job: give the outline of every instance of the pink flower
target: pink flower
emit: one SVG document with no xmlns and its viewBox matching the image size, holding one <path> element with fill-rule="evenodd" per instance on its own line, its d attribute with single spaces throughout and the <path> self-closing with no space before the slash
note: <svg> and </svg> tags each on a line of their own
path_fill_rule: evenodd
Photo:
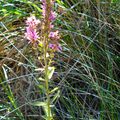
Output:
<svg viewBox="0 0 120 120">
<path fill-rule="evenodd" d="M 54 26 L 53 24 L 50 24 L 50 27 L 51 29 L 55 27 Z"/>
<path fill-rule="evenodd" d="M 42 7 L 42 15 L 45 19 L 46 11 L 46 4 L 43 4 Z"/>
<path fill-rule="evenodd" d="M 54 40 L 58 40 L 60 38 L 59 33 L 59 31 L 54 31 L 56 32 L 50 32 L 49 37 Z"/>
<path fill-rule="evenodd" d="M 56 17 L 56 13 L 52 11 L 51 12 L 49 18 L 49 20 L 53 21 L 53 19 L 54 21 Z"/>
<path fill-rule="evenodd" d="M 34 17 L 36 16 L 30 16 L 32 17 L 28 17 L 26 22 L 26 26 L 27 25 L 33 28 L 34 28 L 38 27 L 36 26 L 41 22 Z"/>
<path fill-rule="evenodd" d="M 25 36 L 29 41 L 31 43 L 35 43 L 39 37 L 37 34 L 36 29 L 34 29 L 30 27 L 26 27 L 26 31 Z"/>
<path fill-rule="evenodd" d="M 51 44 L 50 42 L 49 47 L 50 48 L 55 51 L 61 51 L 62 49 L 62 47 L 58 44 Z"/>
</svg>

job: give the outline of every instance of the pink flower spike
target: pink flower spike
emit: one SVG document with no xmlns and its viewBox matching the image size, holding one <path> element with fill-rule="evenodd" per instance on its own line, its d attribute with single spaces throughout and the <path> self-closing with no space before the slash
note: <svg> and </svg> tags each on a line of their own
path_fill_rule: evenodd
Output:
<svg viewBox="0 0 120 120">
<path fill-rule="evenodd" d="M 34 43 L 36 40 L 37 42 L 37 40 L 39 37 L 37 34 L 36 30 L 30 27 L 27 27 L 26 30 L 25 36 L 29 41 L 30 43 Z"/>
</svg>

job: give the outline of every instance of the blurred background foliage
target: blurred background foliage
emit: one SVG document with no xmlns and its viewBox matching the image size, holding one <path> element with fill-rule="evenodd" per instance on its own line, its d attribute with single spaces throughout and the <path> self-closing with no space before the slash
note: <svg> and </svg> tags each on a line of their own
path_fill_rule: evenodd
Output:
<svg viewBox="0 0 120 120">
<path fill-rule="evenodd" d="M 119 80 L 120 72 L 120 4 L 120 0 L 56 0 L 55 6 L 55 10 L 58 14 L 57 19 L 55 22 L 56 28 L 60 31 L 61 35 L 61 44 L 63 49 L 62 52 L 56 53 L 54 60 L 56 68 L 56 73 L 52 79 L 52 83 L 50 87 L 58 86 L 60 89 L 60 97 L 56 100 L 54 112 L 56 113 L 55 120 L 119 120 L 120 116 L 120 78 Z M 36 15 L 41 20 L 41 2 L 38 0 L 0 0 L 0 120 L 29 120 L 33 119 L 37 120 L 42 119 L 41 115 L 43 112 L 41 108 L 32 106 L 28 103 L 30 103 L 37 100 L 41 100 L 45 97 L 41 95 L 41 91 L 35 86 L 38 85 L 37 80 L 41 73 L 35 70 L 35 68 L 40 67 L 41 63 L 37 59 L 39 53 L 35 52 L 24 37 L 25 27 L 25 22 L 26 18 L 32 14 Z"/>
</svg>

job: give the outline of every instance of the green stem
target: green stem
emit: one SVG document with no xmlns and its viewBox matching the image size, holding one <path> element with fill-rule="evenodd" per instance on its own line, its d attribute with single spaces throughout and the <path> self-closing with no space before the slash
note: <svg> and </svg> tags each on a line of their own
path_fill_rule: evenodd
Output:
<svg viewBox="0 0 120 120">
<path fill-rule="evenodd" d="M 50 120 L 51 119 L 50 112 L 51 114 L 50 102 L 49 89 L 49 81 L 47 73 L 48 73 L 48 69 L 47 56 L 47 47 L 48 49 L 47 44 L 47 35 L 45 38 L 45 44 L 44 55 L 45 69 L 45 84 L 46 90 L 47 104 L 47 109 L 48 109 L 47 113 L 48 111 L 47 116 L 47 120 Z"/>
</svg>

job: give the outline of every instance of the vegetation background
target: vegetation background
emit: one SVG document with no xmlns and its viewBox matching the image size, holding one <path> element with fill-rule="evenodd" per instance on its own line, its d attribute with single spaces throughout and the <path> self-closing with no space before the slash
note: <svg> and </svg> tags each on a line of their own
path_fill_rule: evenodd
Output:
<svg viewBox="0 0 120 120">
<path fill-rule="evenodd" d="M 51 87 L 58 86 L 60 89 L 59 93 L 57 93 L 57 99 L 55 103 L 54 111 L 56 116 L 55 120 L 120 120 L 120 78 L 119 80 L 120 72 L 120 4 L 120 0 L 56 0 L 55 9 L 58 15 L 55 23 L 57 27 L 61 33 L 61 43 L 63 50 L 60 52 L 56 53 L 54 60 L 56 68 L 56 73 L 52 79 Z M 39 55 L 33 51 L 27 41 L 24 37 L 25 29 L 25 22 L 26 18 L 32 14 L 36 15 L 38 19 L 41 18 L 41 2 L 38 0 L 0 0 L 0 120 L 42 120 L 42 108 L 33 106 L 30 103 L 37 100 L 42 100 L 44 96 L 43 97 L 39 88 L 43 86 L 38 86 L 37 79 L 40 75 L 39 71 L 35 71 L 35 68 L 40 65 L 39 61 L 35 58 Z"/>
</svg>

